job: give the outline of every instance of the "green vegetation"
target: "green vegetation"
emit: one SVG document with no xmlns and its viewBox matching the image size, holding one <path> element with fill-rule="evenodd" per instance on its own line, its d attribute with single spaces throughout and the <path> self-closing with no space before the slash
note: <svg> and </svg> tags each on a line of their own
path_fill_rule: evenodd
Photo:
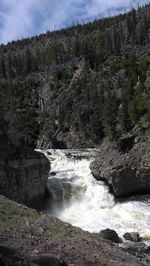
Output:
<svg viewBox="0 0 150 266">
<path fill-rule="evenodd" d="M 37 121 L 38 99 L 37 95 L 35 92 L 35 88 L 37 88 L 37 85 L 34 80 L 18 81 L 14 82 L 9 80 L 0 80 L 0 100 L 4 118 L 7 123 L 8 127 L 8 133 L 10 140 L 16 144 L 20 144 L 24 145 L 27 143 L 31 144 L 33 142 L 37 139 L 39 131 L 38 120 Z"/>
<path fill-rule="evenodd" d="M 0 46 L 1 55 L 0 58 L 0 95 L 4 113 L 4 117 L 7 122 L 9 130 L 9 134 L 12 139 L 24 145 L 35 142 L 38 136 L 43 136 L 47 140 L 55 139 L 60 131 L 65 134 L 68 132 L 75 132 L 84 140 L 91 140 L 97 144 L 105 135 L 116 141 L 124 135 L 133 130 L 136 125 L 143 131 L 149 126 L 150 120 L 150 52 L 148 47 L 150 36 L 150 4 L 137 11 L 133 10 L 129 13 L 111 18 L 99 20 L 83 25 L 78 25 L 69 29 L 53 32 L 49 32 L 45 35 L 11 43 L 6 46 Z"/>
</svg>

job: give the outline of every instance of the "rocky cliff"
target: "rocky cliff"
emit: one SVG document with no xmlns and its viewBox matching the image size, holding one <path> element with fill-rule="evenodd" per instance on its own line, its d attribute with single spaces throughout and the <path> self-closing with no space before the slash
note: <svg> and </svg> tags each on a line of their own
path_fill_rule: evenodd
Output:
<svg viewBox="0 0 150 266">
<path fill-rule="evenodd" d="M 150 162 L 149 158 L 150 152 L 150 138 L 149 134 L 145 134 L 138 142 L 134 144 L 132 148 L 124 153 L 121 151 L 119 151 L 117 146 L 109 143 L 109 141 L 105 139 L 101 145 L 99 150 L 99 154 L 97 158 L 91 165 L 91 169 L 94 176 L 99 180 L 104 180 L 108 184 L 109 184 L 111 189 L 117 197 L 129 196 L 135 194 L 143 194 L 150 193 Z"/>
<path fill-rule="evenodd" d="M 28 200 L 30 200 L 35 197 L 44 195 L 47 182 L 48 175 L 49 169 L 49 163 L 45 157 L 29 149 L 22 148 L 17 148 L 14 146 L 8 146 L 4 152 L 0 151 L 0 194 L 4 195 L 13 200 L 22 202 Z"/>
<path fill-rule="evenodd" d="M 11 199 L 21 202 L 29 200 L 37 196 L 44 195 L 47 182 L 48 175 L 49 169 L 49 163 L 47 159 L 42 155 L 34 151 L 34 149 L 25 147 L 17 146 L 11 143 L 9 138 L 7 134 L 7 127 L 5 122 L 2 116 L 2 112 L 1 111 L 0 120 L 0 194 L 4 195 Z"/>
</svg>

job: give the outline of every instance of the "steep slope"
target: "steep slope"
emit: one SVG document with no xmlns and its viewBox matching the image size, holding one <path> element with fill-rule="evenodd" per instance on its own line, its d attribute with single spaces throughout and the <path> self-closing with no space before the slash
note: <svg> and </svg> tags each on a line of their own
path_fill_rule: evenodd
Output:
<svg viewBox="0 0 150 266">
<path fill-rule="evenodd" d="M 9 128 L 9 134 L 12 140 L 25 145 L 29 145 L 37 143 L 38 138 L 38 146 L 70 147 L 77 146 L 93 146 L 101 141 L 104 136 L 108 136 L 112 140 L 118 141 L 125 134 L 130 133 L 134 135 L 134 126 L 138 125 L 139 130 L 138 135 L 142 134 L 149 126 L 150 108 L 149 104 L 150 70 L 150 47 L 149 43 L 150 35 L 150 4 L 137 11 L 133 10 L 129 13 L 111 18 L 96 21 L 84 25 L 80 25 L 64 30 L 54 32 L 24 40 L 10 43 L 6 46 L 0 46 L 0 77 L 1 97 L 4 108 L 4 116 Z"/>
<path fill-rule="evenodd" d="M 0 197 L 0 205 L 3 209 L 0 209 L 0 220 L 1 228 L 0 226 L 1 245 L 5 245 L 16 248 L 28 255 L 46 254 L 51 253 L 55 255 L 61 255 L 66 260 L 69 265 L 80 266 L 93 266 L 116 265 L 120 266 L 129 265 L 133 266 L 150 265 L 145 255 L 145 259 L 138 259 L 127 252 L 107 241 L 100 236 L 100 234 L 91 234 L 78 228 L 62 222 L 56 218 L 36 212 L 35 210 L 29 209 L 20 204 L 17 204 L 1 196 Z M 12 265 L 8 261 L 8 265 Z"/>
</svg>

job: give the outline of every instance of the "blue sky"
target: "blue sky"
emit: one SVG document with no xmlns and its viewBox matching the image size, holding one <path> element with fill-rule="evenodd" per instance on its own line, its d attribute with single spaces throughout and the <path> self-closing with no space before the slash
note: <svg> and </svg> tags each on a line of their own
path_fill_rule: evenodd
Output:
<svg viewBox="0 0 150 266">
<path fill-rule="evenodd" d="M 85 0 L 0 0 L 0 43 L 7 43 L 8 41 L 15 40 L 31 36 L 45 32 L 48 30 L 53 30 L 61 28 L 68 26 L 73 22 L 85 22 L 91 19 L 108 16 L 108 14 L 113 15 L 125 11 L 142 4 L 150 3 L 150 0 Z"/>
</svg>

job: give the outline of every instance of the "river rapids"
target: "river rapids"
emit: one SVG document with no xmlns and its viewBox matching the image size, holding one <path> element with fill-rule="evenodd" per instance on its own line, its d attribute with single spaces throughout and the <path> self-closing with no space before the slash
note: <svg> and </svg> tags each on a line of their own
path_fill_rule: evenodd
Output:
<svg viewBox="0 0 150 266">
<path fill-rule="evenodd" d="M 96 150 L 92 149 L 88 149 L 84 150 L 52 150 L 44 151 L 44 153 L 50 161 L 51 166 L 51 170 L 48 182 L 48 188 L 52 201 L 52 207 L 45 211 L 51 214 L 63 221 L 81 228 L 86 231 L 98 233 L 102 230 L 107 228 L 115 230 L 122 239 L 124 233 L 129 232 L 138 232 L 143 240 L 150 242 L 150 200 L 142 199 L 129 199 L 122 202 L 115 201 L 114 197 L 110 192 L 108 187 L 101 181 L 97 181 L 93 176 L 90 169 L 90 165 L 96 154 Z"/>
</svg>

